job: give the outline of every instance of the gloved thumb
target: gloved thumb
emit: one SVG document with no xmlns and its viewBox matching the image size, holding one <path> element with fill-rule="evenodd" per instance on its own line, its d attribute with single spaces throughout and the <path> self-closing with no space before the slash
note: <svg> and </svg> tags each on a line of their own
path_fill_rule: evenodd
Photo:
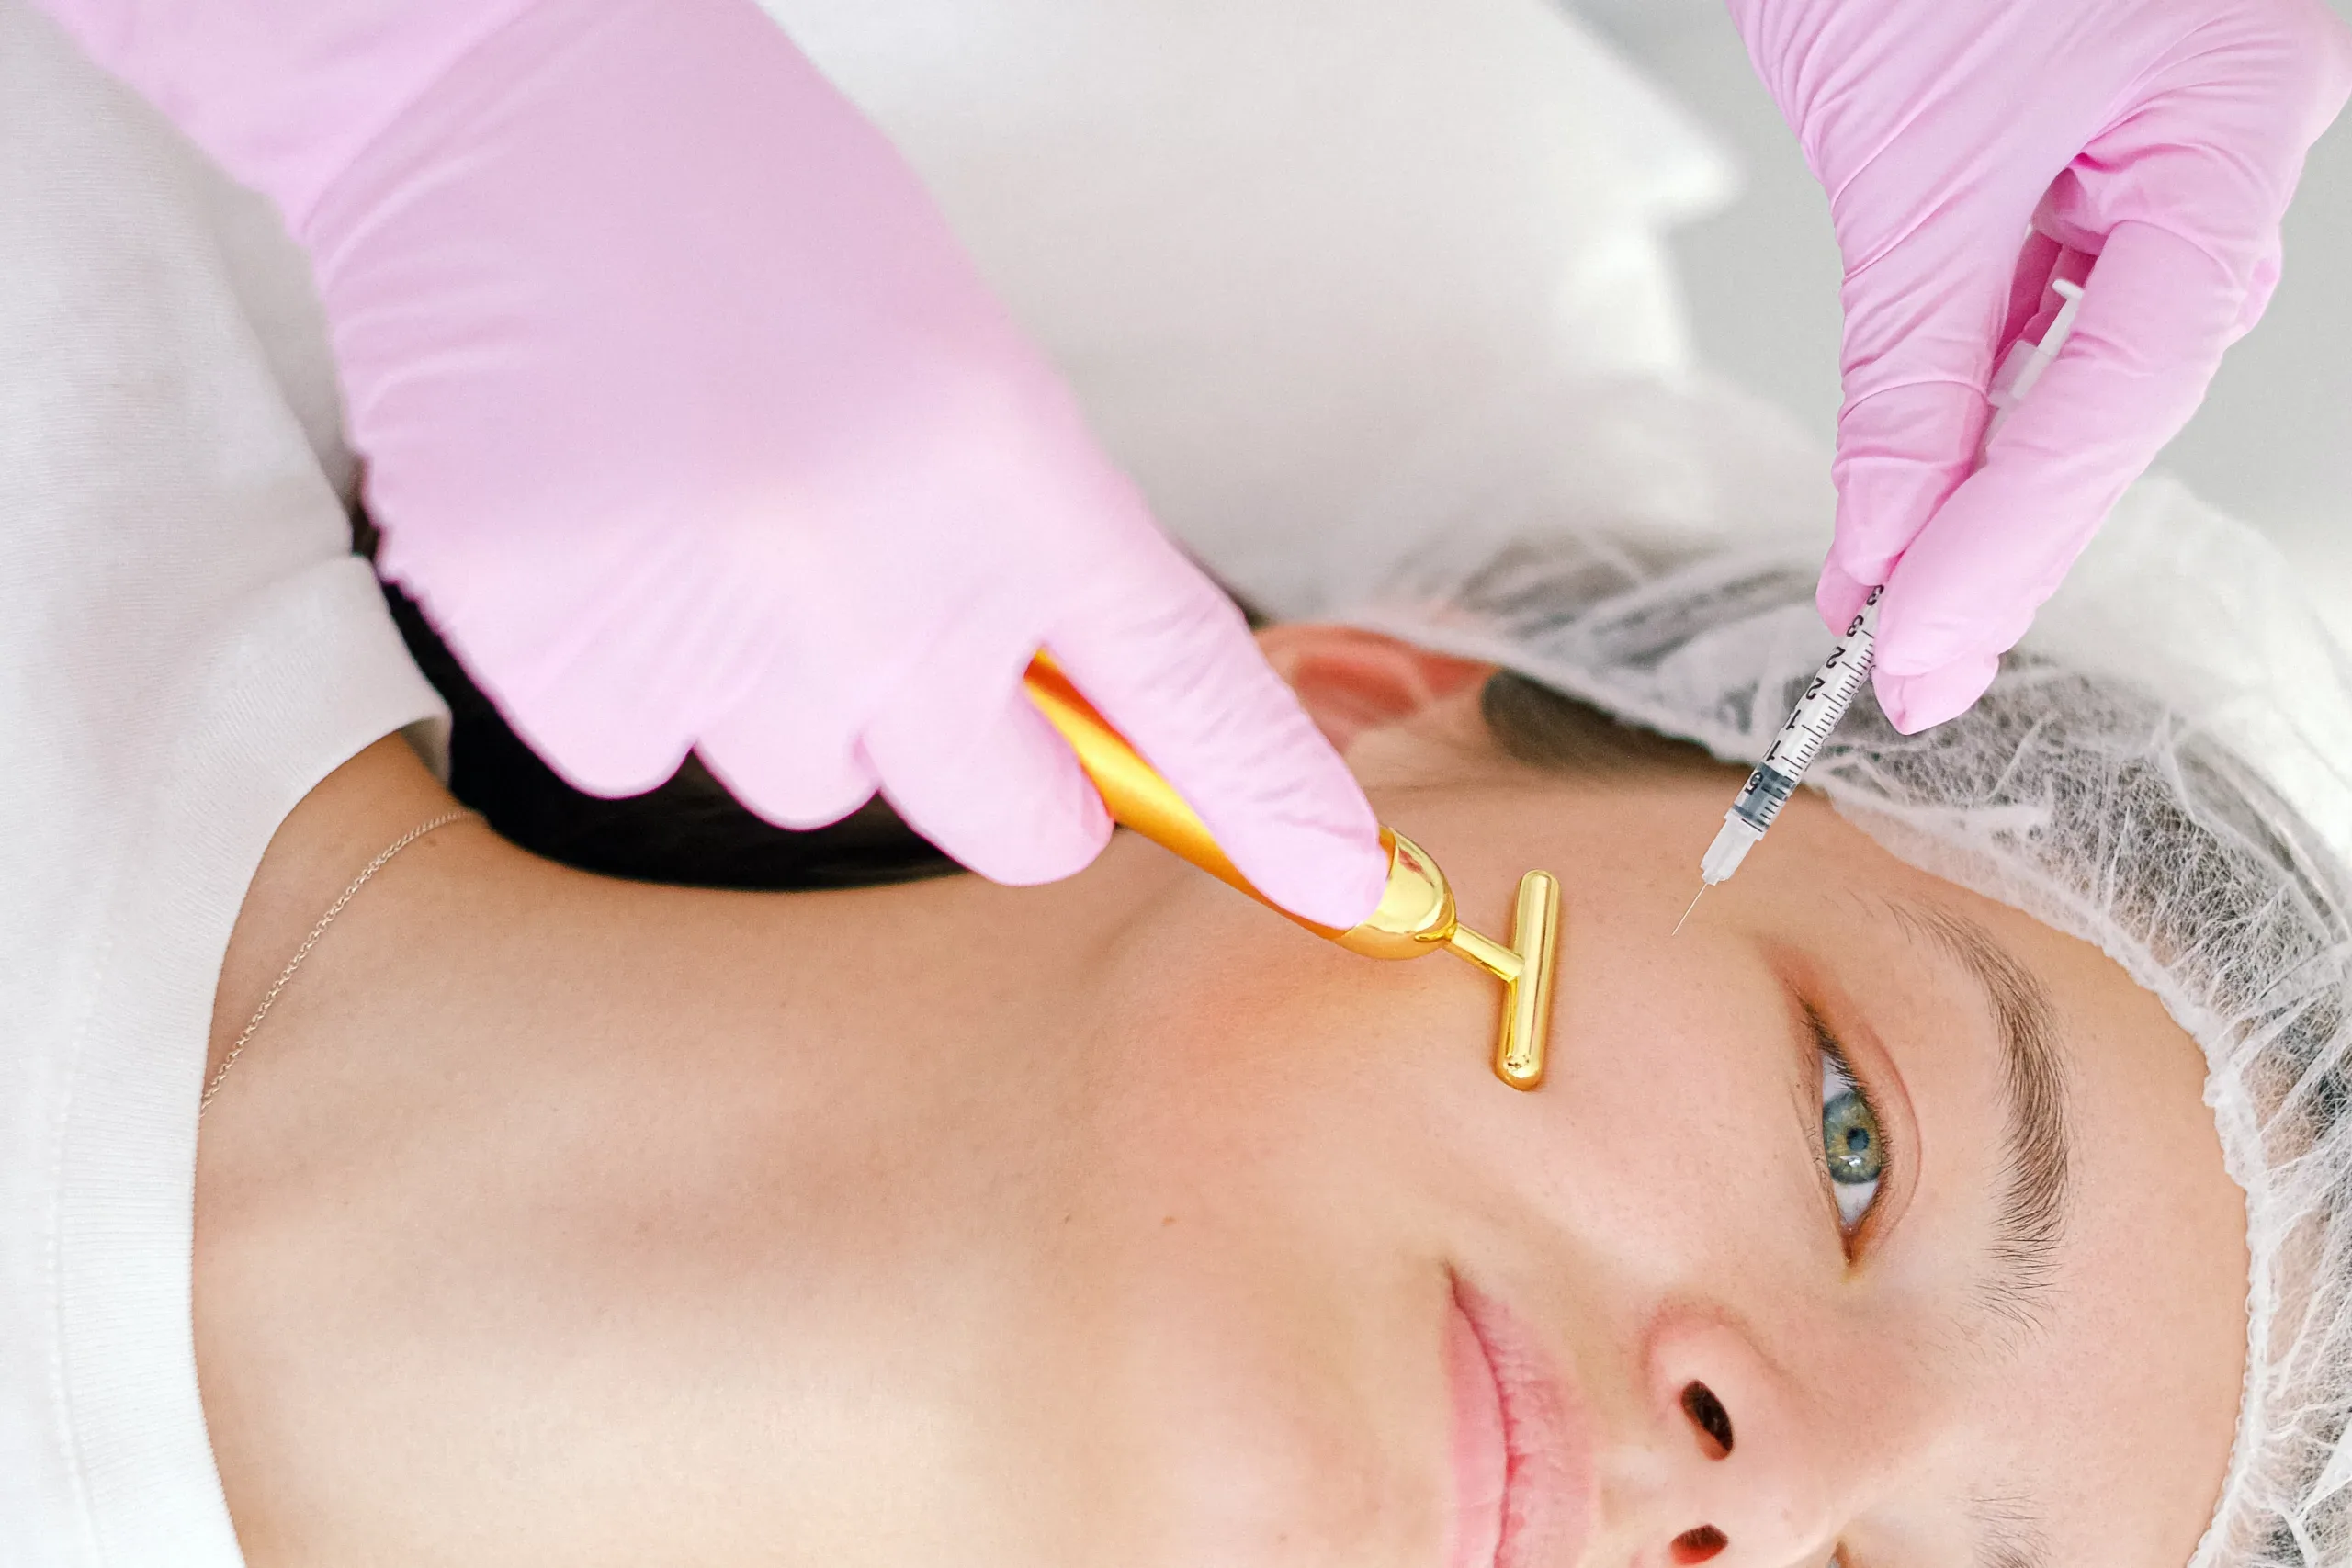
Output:
<svg viewBox="0 0 2352 1568">
<path fill-rule="evenodd" d="M 1377 906 L 1387 878 L 1377 820 L 1354 777 L 1259 650 L 1238 609 L 1188 561 L 1155 535 L 1147 545 L 1091 581 L 1085 604 L 1049 632 L 1048 646 L 1072 682 L 1197 812 L 1237 867 L 1267 898 L 1309 919 L 1341 930 L 1360 924 Z"/>
</svg>

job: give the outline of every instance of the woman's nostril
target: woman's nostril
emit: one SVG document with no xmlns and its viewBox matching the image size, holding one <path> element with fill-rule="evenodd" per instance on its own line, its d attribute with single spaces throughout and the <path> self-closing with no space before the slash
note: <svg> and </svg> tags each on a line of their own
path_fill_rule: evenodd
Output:
<svg viewBox="0 0 2352 1568">
<path fill-rule="evenodd" d="M 1716 1451 L 1713 1457 L 1727 1457 L 1733 1449 L 1734 1436 L 1730 1417 L 1721 1402 L 1704 1383 L 1693 1382 L 1685 1386 L 1680 1396 L 1681 1406 L 1691 1421 L 1711 1441 Z"/>
<path fill-rule="evenodd" d="M 1691 1568 L 1708 1562 L 1720 1553 L 1728 1543 L 1725 1534 L 1712 1526 L 1702 1526 L 1684 1532 L 1676 1538 L 1671 1547 L 1671 1559 L 1678 1568 Z"/>
</svg>

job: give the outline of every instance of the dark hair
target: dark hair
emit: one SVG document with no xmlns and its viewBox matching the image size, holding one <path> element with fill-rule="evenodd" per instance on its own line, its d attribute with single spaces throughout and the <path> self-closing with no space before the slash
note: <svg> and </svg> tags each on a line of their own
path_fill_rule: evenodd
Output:
<svg viewBox="0 0 2352 1568">
<path fill-rule="evenodd" d="M 649 794 L 612 800 L 581 793 L 550 770 L 512 729 L 412 602 L 389 584 L 385 595 L 413 659 L 452 709 L 450 789 L 509 840 L 537 854 L 582 870 L 639 880 L 733 889 L 800 890 L 887 885 L 956 874 L 961 868 L 912 829 L 878 796 L 841 822 L 809 831 L 779 829 L 739 804 L 698 760 L 690 756 L 672 778 Z M 1502 750 L 1521 761 L 1582 777 L 1614 777 L 1719 766 L 1702 749 L 1621 723 L 1600 710 L 1511 672 L 1489 678 L 1481 694 L 1482 715 Z"/>
<path fill-rule="evenodd" d="M 841 822 L 806 832 L 777 828 L 739 804 L 698 760 L 690 756 L 672 778 L 650 793 L 615 800 L 586 795 L 560 777 L 515 734 L 490 699 L 477 687 L 413 601 L 388 584 L 385 595 L 413 658 L 451 708 L 450 788 L 463 804 L 481 814 L 500 835 L 537 855 L 586 871 L 639 880 L 737 889 L 797 890 L 883 885 L 948 874 L 960 869 L 876 798 Z"/>
</svg>

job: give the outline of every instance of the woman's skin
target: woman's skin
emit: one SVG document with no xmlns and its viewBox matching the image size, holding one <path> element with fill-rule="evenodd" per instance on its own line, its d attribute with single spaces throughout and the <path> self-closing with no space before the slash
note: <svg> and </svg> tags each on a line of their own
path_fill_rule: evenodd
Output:
<svg viewBox="0 0 2352 1568">
<path fill-rule="evenodd" d="M 1566 925 L 1547 1086 L 1521 1095 L 1488 1073 L 1498 987 L 1450 958 L 1385 965 L 1332 949 L 1131 835 L 1071 882 L 1018 891 L 971 879 L 792 897 L 688 891 L 593 879 L 524 856 L 473 822 L 430 835 L 379 874 L 310 957 L 205 1116 L 197 1176 L 196 1329 L 205 1404 L 233 1518 L 255 1568 L 363 1564 L 1487 1565 L 1498 1532 L 1493 1388 L 1454 1303 L 1470 1303 L 1510 1387 L 1515 1523 L 1504 1563 L 1953 1568 L 1982 1562 L 2165 1568 L 2186 1562 L 2211 1514 L 2230 1453 L 2245 1344 L 2244 1201 L 2223 1174 L 2195 1043 L 2094 949 L 1898 863 L 1811 796 L 1792 803 L 1770 841 L 1669 941 L 1736 773 L 1580 781 L 1507 761 L 1478 717 L 1476 669 L 1354 632 L 1285 627 L 1268 645 L 1391 821 L 1430 849 L 1489 932 L 1530 865 L 1561 875 Z M 449 798 L 396 738 L 340 768 L 278 831 L 237 925 L 215 1010 L 216 1064 L 301 935 L 361 864 Z M 1870 1216 L 1846 1238 L 1822 1159 L 1822 1068 L 1812 1008 L 1877 1104 L 1890 1158 Z M 2046 1235 L 1999 1252 L 2015 1095 L 2048 1077 L 2069 1126 L 2063 1183 L 2023 1205 Z M 2041 1039 L 2043 1076 L 2018 1076 L 1993 1002 L 1960 954 L 1973 953 Z"/>
</svg>

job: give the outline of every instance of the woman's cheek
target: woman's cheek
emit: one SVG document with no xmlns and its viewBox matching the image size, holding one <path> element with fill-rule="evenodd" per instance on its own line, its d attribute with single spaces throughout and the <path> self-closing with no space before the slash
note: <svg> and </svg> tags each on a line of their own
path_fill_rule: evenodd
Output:
<svg viewBox="0 0 2352 1568">
<path fill-rule="evenodd" d="M 1573 1051 L 1555 1054 L 1554 1074 L 1542 1094 L 1557 1097 L 1547 1187 L 1563 1220 L 1592 1247 L 1660 1284 L 1719 1275 L 1736 1261 L 1806 1256 L 1835 1238 L 1807 1154 L 1793 1069 L 1776 1034 L 1719 1024 L 1679 1028 L 1596 1021 Z"/>
</svg>

